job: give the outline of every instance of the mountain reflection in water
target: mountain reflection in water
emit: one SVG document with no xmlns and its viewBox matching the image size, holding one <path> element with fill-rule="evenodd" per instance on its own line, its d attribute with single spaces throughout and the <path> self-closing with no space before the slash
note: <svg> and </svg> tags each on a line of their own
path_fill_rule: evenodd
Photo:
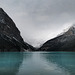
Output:
<svg viewBox="0 0 75 75">
<path fill-rule="evenodd" d="M 0 56 L 0 75 L 16 75 L 16 73 L 17 73 L 20 66 L 23 60 L 23 53 L 18 53 L 20 52 L 16 53 L 12 53 L 8 52 L 10 53 L 6 52 L 4 52 L 2 53 L 1 51 Z"/>
<path fill-rule="evenodd" d="M 75 59 L 75 53 L 69 52 L 27 52 L 29 53 L 24 53 L 25 56 L 23 57 L 28 56 L 28 58 L 23 58 L 23 62 L 19 69 L 19 73 L 18 71 L 17 75 L 75 75 L 75 62 L 74 57 Z"/>
<path fill-rule="evenodd" d="M 75 75 L 75 59 L 74 61 L 75 57 L 75 53 L 73 52 L 26 52 L 22 53 L 18 52 L 14 53 L 10 52 L 12 53 L 0 53 L 0 75 Z"/>
</svg>

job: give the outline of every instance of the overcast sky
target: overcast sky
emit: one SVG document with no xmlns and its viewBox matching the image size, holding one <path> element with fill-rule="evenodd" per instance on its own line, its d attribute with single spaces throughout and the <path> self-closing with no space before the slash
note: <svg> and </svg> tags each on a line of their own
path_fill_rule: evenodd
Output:
<svg viewBox="0 0 75 75">
<path fill-rule="evenodd" d="M 0 0 L 0 7 L 4 9 L 11 18 L 12 18 L 16 25 L 19 29 L 21 32 L 21 34 L 25 41 L 34 46 L 38 46 L 42 44 L 46 41 L 56 36 L 61 33 L 64 29 L 68 28 L 68 26 L 73 25 L 71 24 L 75 23 L 75 0 Z"/>
</svg>

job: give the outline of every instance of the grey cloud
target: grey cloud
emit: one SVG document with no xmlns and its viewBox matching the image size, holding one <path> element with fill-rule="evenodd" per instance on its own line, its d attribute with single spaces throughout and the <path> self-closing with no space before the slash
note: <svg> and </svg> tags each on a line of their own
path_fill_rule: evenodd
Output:
<svg viewBox="0 0 75 75">
<path fill-rule="evenodd" d="M 26 42 L 27 42 L 35 46 L 37 46 L 43 43 L 47 40 L 54 37 L 63 31 L 63 29 L 67 27 L 73 23 L 75 22 L 75 0 L 1 0 L 0 3 L 0 7 L 2 7 L 9 15 L 14 21 L 19 29 L 20 29 L 21 33 L 21 34 Z M 34 44 L 33 42 L 34 40 Z"/>
</svg>

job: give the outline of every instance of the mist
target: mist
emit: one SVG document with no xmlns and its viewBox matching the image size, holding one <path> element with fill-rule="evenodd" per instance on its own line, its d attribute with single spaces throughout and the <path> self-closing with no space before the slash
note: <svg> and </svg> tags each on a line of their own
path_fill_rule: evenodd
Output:
<svg viewBox="0 0 75 75">
<path fill-rule="evenodd" d="M 73 24 L 75 23 L 75 0 L 1 0 L 0 3 L 0 7 L 4 9 L 6 13 L 10 16 L 15 23 L 18 28 L 21 32 L 22 38 L 23 36 L 24 41 L 30 44 L 35 47 L 39 47 L 41 45 L 46 41 L 50 39 L 55 37 L 62 32 L 67 28 Z"/>
</svg>

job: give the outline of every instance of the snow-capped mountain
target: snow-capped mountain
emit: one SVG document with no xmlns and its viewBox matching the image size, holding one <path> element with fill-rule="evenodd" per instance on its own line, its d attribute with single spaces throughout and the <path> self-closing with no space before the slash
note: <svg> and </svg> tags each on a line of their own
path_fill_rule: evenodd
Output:
<svg viewBox="0 0 75 75">
<path fill-rule="evenodd" d="M 50 40 L 49 40 L 42 45 L 38 50 L 43 51 L 75 51 L 75 25 L 73 25 L 68 29 L 69 30 L 63 33 L 63 34 L 56 37 Z"/>
</svg>

